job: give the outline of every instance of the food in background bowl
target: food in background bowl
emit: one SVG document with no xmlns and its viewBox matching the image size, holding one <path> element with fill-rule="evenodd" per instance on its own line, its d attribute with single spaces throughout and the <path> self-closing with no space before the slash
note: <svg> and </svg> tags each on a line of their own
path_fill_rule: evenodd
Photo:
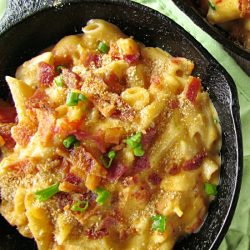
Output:
<svg viewBox="0 0 250 250">
<path fill-rule="evenodd" d="M 172 249 L 177 239 L 198 230 L 204 220 L 210 202 L 217 192 L 216 187 L 219 180 L 221 137 L 221 130 L 217 113 L 207 93 L 202 88 L 200 79 L 191 75 L 194 65 L 189 59 L 174 57 L 160 49 L 147 47 L 122 33 L 117 27 L 104 20 L 90 20 L 83 30 L 84 34 L 64 37 L 53 48 L 26 62 L 17 69 L 16 78 L 6 77 L 14 100 L 18 119 L 15 121 L 15 111 L 7 104 L 2 108 L 0 118 L 1 123 L 0 135 L 3 158 L 0 164 L 1 214 L 24 235 L 35 239 L 39 249 L 122 249 Z"/>
<path fill-rule="evenodd" d="M 250 2 L 247 0 L 191 0 L 191 2 L 195 3 L 199 8 L 203 14 L 207 17 L 208 21 L 219 26 L 223 29 L 227 31 L 235 40 L 239 41 L 243 44 L 245 48 L 250 50 Z"/>
</svg>

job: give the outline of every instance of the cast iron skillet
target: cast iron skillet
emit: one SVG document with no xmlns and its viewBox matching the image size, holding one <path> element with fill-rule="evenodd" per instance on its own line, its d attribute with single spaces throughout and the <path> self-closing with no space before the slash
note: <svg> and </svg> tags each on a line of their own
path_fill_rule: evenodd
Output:
<svg viewBox="0 0 250 250">
<path fill-rule="evenodd" d="M 250 59 L 250 50 L 245 49 L 240 43 L 231 39 L 230 38 L 227 32 L 224 31 L 220 28 L 219 27 L 208 22 L 206 18 L 202 16 L 199 12 L 192 4 L 191 4 L 187 2 L 191 2 L 187 0 L 173 0 L 178 7 L 182 10 L 200 27 L 209 34 L 220 42 L 228 50 L 239 56 L 240 56 L 249 61 Z"/>
<path fill-rule="evenodd" d="M 148 46 L 157 46 L 175 55 L 189 58 L 195 62 L 196 68 L 194 73 L 202 79 L 204 88 L 208 91 L 219 115 L 223 132 L 221 181 L 218 190 L 218 195 L 216 199 L 210 206 L 208 215 L 200 231 L 178 242 L 175 249 L 192 250 L 217 249 L 228 228 L 234 213 L 239 194 L 242 174 L 242 144 L 238 101 L 236 88 L 231 78 L 227 73 L 213 58 L 208 52 L 178 25 L 159 13 L 141 5 L 126 0 L 116 1 L 108 0 L 100 1 L 90 0 L 82 1 L 78 0 L 72 1 L 63 1 L 64 6 L 54 7 L 51 1 L 12 0 L 4 17 L 1 28 L 0 41 L 0 97 L 6 98 L 9 92 L 4 79 L 4 75 L 14 75 L 16 67 L 24 61 L 34 56 L 43 49 L 58 41 L 62 37 L 69 34 L 79 33 L 88 20 L 92 18 L 101 18 L 116 24 L 127 34 L 131 35 Z M 0 249 L 9 250 L 25 250 L 36 249 L 34 242 L 20 236 L 15 229 L 10 226 L 1 217 L 0 226 Z"/>
</svg>

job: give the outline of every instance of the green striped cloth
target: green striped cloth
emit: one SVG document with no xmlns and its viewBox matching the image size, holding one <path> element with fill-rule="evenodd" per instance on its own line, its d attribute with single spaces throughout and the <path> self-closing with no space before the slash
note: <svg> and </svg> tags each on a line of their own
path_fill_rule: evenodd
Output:
<svg viewBox="0 0 250 250">
<path fill-rule="evenodd" d="M 148 6 L 158 11 L 171 18 L 185 29 L 199 41 L 222 65 L 229 73 L 235 81 L 238 91 L 241 110 L 241 117 L 244 142 L 243 140 L 244 148 L 244 171 L 242 188 L 236 212 L 229 230 L 225 238 L 220 247 L 220 250 L 246 250 L 250 249 L 249 237 L 250 235 L 250 199 L 248 199 L 248 190 L 247 186 L 250 181 L 250 137 L 247 141 L 248 135 L 247 130 L 250 130 L 250 79 L 241 69 L 231 57 L 225 51 L 221 45 L 192 22 L 192 20 L 179 10 L 171 0 L 134 0 L 134 1 Z M 0 18 L 1 18 L 6 7 L 6 0 L 0 0 Z"/>
</svg>

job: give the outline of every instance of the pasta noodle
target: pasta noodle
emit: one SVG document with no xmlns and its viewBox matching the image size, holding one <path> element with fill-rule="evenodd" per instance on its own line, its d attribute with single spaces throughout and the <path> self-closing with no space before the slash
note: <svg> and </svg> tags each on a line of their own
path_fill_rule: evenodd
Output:
<svg viewBox="0 0 250 250">
<path fill-rule="evenodd" d="M 1 213 L 24 236 L 35 239 L 39 250 L 91 250 L 102 249 L 171 250 L 179 238 L 196 231 L 201 225 L 207 213 L 209 202 L 216 196 L 220 169 L 221 130 L 217 113 L 207 93 L 203 91 L 200 79 L 191 75 L 194 65 L 189 59 L 174 57 L 158 48 L 149 48 L 125 35 L 114 25 L 99 19 L 89 21 L 81 34 L 64 37 L 54 46 L 38 56 L 26 62 L 17 69 L 16 77 L 6 77 L 16 108 L 4 103 L 0 111 L 0 146 L 3 156 L 0 163 Z"/>
</svg>

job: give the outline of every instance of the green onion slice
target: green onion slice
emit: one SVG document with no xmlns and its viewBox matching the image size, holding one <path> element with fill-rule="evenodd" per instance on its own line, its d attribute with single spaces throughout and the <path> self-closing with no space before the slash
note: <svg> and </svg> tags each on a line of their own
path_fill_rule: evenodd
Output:
<svg viewBox="0 0 250 250">
<path fill-rule="evenodd" d="M 60 74 L 61 73 L 63 68 L 65 68 L 65 66 L 61 65 L 60 65 L 56 67 L 56 72 Z"/>
<path fill-rule="evenodd" d="M 153 222 L 152 225 L 152 230 L 161 232 L 161 233 L 165 232 L 166 228 L 166 226 L 167 218 L 165 216 L 157 214 L 157 215 L 152 216 L 151 218 Z"/>
<path fill-rule="evenodd" d="M 56 193 L 60 192 L 59 187 L 59 183 L 57 183 L 53 184 L 54 185 L 48 187 L 48 188 L 41 190 L 35 192 L 36 198 L 37 199 L 40 201 L 46 201 L 56 194 Z"/>
<path fill-rule="evenodd" d="M 97 188 L 95 192 L 97 195 L 96 202 L 100 205 L 104 205 L 105 201 L 110 197 L 110 193 L 105 189 L 100 187 L 98 188 Z"/>
<path fill-rule="evenodd" d="M 67 94 L 66 105 L 69 106 L 77 106 L 78 104 L 79 99 L 78 101 L 78 99 L 79 93 L 75 92 L 70 92 Z"/>
<path fill-rule="evenodd" d="M 69 92 L 67 96 L 66 103 L 67 106 L 77 106 L 79 101 L 86 101 L 87 99 L 87 97 L 80 93 L 76 92 Z"/>
<path fill-rule="evenodd" d="M 81 212 L 81 213 L 87 210 L 87 209 L 89 205 L 88 201 L 78 201 L 76 202 L 72 205 L 71 210 L 75 212 Z"/>
<path fill-rule="evenodd" d="M 133 149 L 133 152 L 135 156 L 139 156 L 140 157 L 144 155 L 144 150 L 143 150 L 141 141 L 142 139 L 142 134 L 143 133 L 139 132 L 134 135 L 126 139 L 126 141 L 125 141 L 128 146 Z"/>
<path fill-rule="evenodd" d="M 210 1 L 208 1 L 208 4 L 211 9 L 216 10 L 216 6 Z"/>
<path fill-rule="evenodd" d="M 98 50 L 103 53 L 108 53 L 109 49 L 109 47 L 105 42 L 101 41 L 100 41 L 98 45 Z"/>
<path fill-rule="evenodd" d="M 69 135 L 65 140 L 64 138 L 63 144 L 65 148 L 69 149 L 72 145 L 79 146 L 79 142 L 74 135 Z"/>
<path fill-rule="evenodd" d="M 139 157 L 143 156 L 145 152 L 144 151 L 142 147 L 140 146 L 139 146 L 133 149 L 133 151 L 134 155 Z"/>
<path fill-rule="evenodd" d="M 209 183 L 205 183 L 204 186 L 205 193 L 208 195 L 215 196 L 217 195 L 217 186 L 213 184 Z"/>
<path fill-rule="evenodd" d="M 103 164 L 105 168 L 109 168 L 111 165 L 116 155 L 116 152 L 112 150 L 107 153 L 109 154 L 102 155 L 100 159 L 102 164 Z"/>
<path fill-rule="evenodd" d="M 64 82 L 62 74 L 60 74 L 60 75 L 54 78 L 54 80 L 55 84 L 59 87 L 63 87 L 64 86 Z"/>
</svg>

